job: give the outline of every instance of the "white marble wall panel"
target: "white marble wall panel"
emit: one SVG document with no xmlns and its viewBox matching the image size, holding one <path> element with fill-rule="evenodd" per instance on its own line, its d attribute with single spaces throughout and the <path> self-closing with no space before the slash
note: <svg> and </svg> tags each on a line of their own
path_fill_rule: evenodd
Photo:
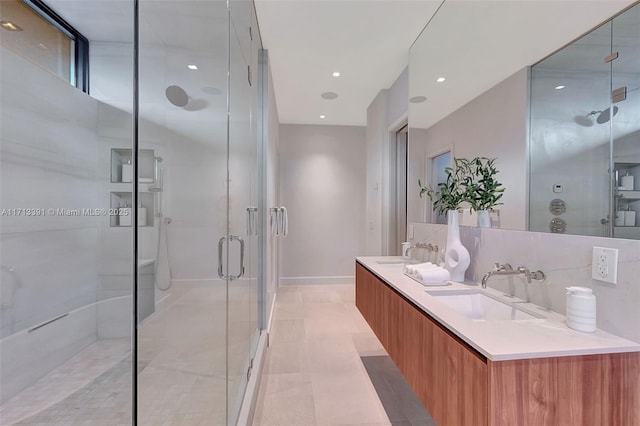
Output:
<svg viewBox="0 0 640 426">
<path fill-rule="evenodd" d="M 487 285 L 564 315 L 566 308 L 566 286 L 583 286 L 592 288 L 597 299 L 597 327 L 640 343 L 640 246 L 640 241 L 583 236 L 560 235 L 556 234 L 466 227 L 461 227 L 461 240 L 470 253 L 472 261 L 466 275 L 467 280 L 480 282 L 484 274 L 493 269 L 494 262 L 509 263 L 514 267 L 524 266 L 532 270 L 542 270 L 547 276 L 546 280 L 528 283 L 521 277 L 492 277 Z M 591 279 L 592 255 L 593 245 L 619 249 L 617 285 Z M 414 242 L 423 241 L 446 246 L 446 225 L 410 223 L 414 228 Z"/>
<path fill-rule="evenodd" d="M 8 213 L 2 216 L 0 224 L 0 245 L 2 249 L 1 306 L 2 365 L 0 378 L 3 400 L 29 385 L 96 339 L 96 309 L 85 308 L 97 300 L 99 217 L 81 214 L 82 209 L 99 209 L 97 170 L 98 166 L 97 101 L 54 75 L 34 65 L 5 48 L 0 47 L 2 66 L 0 91 L 2 95 L 0 113 L 0 209 L 43 209 L 38 216 L 14 216 Z M 69 312 L 69 316 L 29 333 L 27 329 Z M 75 215 L 60 215 L 57 209 L 80 211 Z"/>
</svg>

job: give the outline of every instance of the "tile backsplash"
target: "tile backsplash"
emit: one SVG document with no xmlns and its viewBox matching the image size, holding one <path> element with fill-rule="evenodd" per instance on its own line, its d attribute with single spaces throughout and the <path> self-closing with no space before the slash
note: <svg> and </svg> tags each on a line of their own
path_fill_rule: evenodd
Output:
<svg viewBox="0 0 640 426">
<path fill-rule="evenodd" d="M 480 282 L 485 273 L 494 269 L 494 263 L 510 263 L 513 267 L 524 266 L 532 271 L 541 270 L 546 274 L 546 280 L 527 283 L 523 276 L 494 276 L 488 281 L 488 286 L 536 304 L 564 315 L 566 306 L 566 287 L 574 285 L 592 288 L 597 300 L 597 327 L 603 330 L 640 343 L 640 241 L 594 237 L 468 227 L 460 227 L 461 241 L 471 254 L 471 264 L 466 273 L 466 280 Z M 615 248 L 619 250 L 617 285 L 591 279 L 592 246 Z M 447 225 L 408 223 L 414 230 L 414 238 L 409 241 L 437 244 L 444 249 L 446 245 Z"/>
</svg>

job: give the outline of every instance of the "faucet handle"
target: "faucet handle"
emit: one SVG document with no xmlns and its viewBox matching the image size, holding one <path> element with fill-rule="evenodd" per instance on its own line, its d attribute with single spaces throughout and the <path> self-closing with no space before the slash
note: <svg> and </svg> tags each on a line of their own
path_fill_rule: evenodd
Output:
<svg viewBox="0 0 640 426">
<path fill-rule="evenodd" d="M 513 271 L 513 270 L 512 266 L 508 263 L 503 264 L 497 263 L 495 263 L 495 270 L 498 271 Z"/>
<path fill-rule="evenodd" d="M 546 276 L 544 272 L 540 270 L 536 270 L 538 271 L 532 272 L 530 273 L 530 277 L 535 280 L 545 280 L 546 278 Z"/>
</svg>

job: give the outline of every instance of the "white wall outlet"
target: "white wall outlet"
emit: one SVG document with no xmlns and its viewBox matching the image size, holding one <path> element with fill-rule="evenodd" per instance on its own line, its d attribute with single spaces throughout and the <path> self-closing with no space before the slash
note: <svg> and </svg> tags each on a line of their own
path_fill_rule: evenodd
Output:
<svg viewBox="0 0 640 426">
<path fill-rule="evenodd" d="M 616 284 L 617 280 L 618 253 L 618 249 L 599 247 L 595 246 L 593 247 L 592 262 L 592 278 L 601 281 Z"/>
</svg>

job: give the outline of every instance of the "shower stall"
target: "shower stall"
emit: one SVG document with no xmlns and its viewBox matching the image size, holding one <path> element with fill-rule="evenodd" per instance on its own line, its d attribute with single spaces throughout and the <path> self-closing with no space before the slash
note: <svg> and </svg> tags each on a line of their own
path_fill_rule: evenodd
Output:
<svg viewBox="0 0 640 426">
<path fill-rule="evenodd" d="M 266 214 L 264 197 L 263 126 L 266 62 L 252 1 L 64 0 L 3 0 L 0 4 L 0 121 L 0 424 L 186 424 L 235 425 L 252 394 L 247 387 L 265 321 L 264 267 Z"/>
<path fill-rule="evenodd" d="M 640 136 L 640 27 L 640 5 L 635 5 L 533 66 L 530 79 L 530 158 L 529 229 L 535 231 L 622 238 L 640 239 L 640 157 L 638 147 Z"/>
</svg>

